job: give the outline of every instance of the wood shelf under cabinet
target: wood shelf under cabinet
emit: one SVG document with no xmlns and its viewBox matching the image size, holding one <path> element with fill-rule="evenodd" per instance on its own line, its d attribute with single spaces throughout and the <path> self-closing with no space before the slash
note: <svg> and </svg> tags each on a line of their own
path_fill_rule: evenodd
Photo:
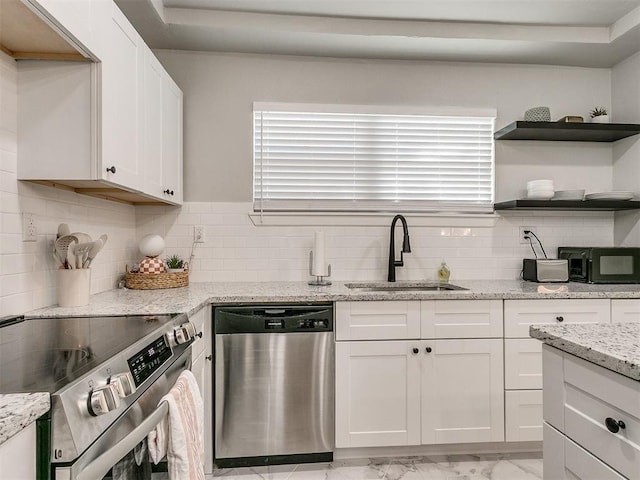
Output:
<svg viewBox="0 0 640 480">
<path fill-rule="evenodd" d="M 495 210 L 540 210 L 571 211 L 575 210 L 592 211 L 614 211 L 640 209 L 640 201 L 623 200 L 539 200 L 519 199 L 515 200 L 505 201 L 494 204 Z"/>
<path fill-rule="evenodd" d="M 494 133 L 494 140 L 527 140 L 560 141 L 603 142 L 612 142 L 635 135 L 640 134 L 640 124 L 625 124 L 617 123 L 599 124 L 593 123 L 545 122 L 515 121 Z"/>
</svg>

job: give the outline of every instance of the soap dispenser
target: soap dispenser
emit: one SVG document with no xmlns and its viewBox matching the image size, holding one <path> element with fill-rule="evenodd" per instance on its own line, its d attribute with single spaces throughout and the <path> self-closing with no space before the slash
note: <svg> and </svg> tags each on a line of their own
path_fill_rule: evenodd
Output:
<svg viewBox="0 0 640 480">
<path fill-rule="evenodd" d="M 444 283 L 448 283 L 449 281 L 450 275 L 450 271 L 445 261 L 443 260 L 438 270 L 438 278 L 439 282 Z"/>
</svg>

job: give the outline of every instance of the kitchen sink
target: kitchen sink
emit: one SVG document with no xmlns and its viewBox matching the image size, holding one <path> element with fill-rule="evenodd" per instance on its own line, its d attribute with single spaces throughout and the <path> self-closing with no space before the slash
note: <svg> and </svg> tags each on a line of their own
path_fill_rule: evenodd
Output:
<svg viewBox="0 0 640 480">
<path fill-rule="evenodd" d="M 430 283 L 349 283 L 344 285 L 348 288 L 361 291 L 380 292 L 386 292 L 423 291 L 440 291 L 469 290 L 466 288 L 447 283 L 436 283 L 432 282 Z"/>
</svg>

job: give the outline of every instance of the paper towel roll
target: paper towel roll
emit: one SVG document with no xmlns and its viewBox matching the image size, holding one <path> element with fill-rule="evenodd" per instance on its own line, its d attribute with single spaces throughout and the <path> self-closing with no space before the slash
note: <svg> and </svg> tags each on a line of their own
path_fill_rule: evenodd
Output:
<svg viewBox="0 0 640 480">
<path fill-rule="evenodd" d="M 314 234 L 313 257 L 312 272 L 310 273 L 314 276 L 327 276 L 328 274 L 327 266 L 325 258 L 325 244 L 324 233 L 321 231 L 316 231 Z"/>
</svg>

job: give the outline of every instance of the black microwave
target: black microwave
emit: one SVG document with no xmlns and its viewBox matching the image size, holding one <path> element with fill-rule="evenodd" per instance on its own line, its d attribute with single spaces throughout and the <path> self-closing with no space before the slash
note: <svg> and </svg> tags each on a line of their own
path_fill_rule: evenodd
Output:
<svg viewBox="0 0 640 480">
<path fill-rule="evenodd" d="M 579 282 L 603 284 L 640 284 L 640 248 L 630 247 L 558 247 L 558 258 L 568 260 L 569 280 Z"/>
</svg>

